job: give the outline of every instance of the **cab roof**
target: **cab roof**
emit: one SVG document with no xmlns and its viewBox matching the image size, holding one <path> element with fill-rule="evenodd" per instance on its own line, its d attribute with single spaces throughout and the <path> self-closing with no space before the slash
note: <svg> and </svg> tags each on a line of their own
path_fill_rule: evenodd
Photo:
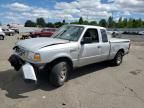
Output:
<svg viewBox="0 0 144 108">
<path fill-rule="evenodd" d="M 82 27 L 88 28 L 92 28 L 103 29 L 107 29 L 105 28 L 100 26 L 88 25 L 84 25 L 72 24 L 68 24 L 70 25 Z"/>
</svg>

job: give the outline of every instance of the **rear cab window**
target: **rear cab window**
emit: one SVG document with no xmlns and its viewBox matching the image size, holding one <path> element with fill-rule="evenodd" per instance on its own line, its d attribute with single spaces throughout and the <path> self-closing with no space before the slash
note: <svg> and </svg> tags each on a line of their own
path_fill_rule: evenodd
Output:
<svg viewBox="0 0 144 108">
<path fill-rule="evenodd" d="M 102 40 L 102 42 L 105 42 L 103 43 L 108 42 L 108 40 L 107 33 L 105 29 L 100 29 Z"/>
</svg>

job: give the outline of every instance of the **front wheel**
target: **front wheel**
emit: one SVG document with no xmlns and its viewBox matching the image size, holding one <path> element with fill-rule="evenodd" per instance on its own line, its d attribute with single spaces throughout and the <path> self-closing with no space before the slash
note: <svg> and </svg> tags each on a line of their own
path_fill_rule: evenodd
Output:
<svg viewBox="0 0 144 108">
<path fill-rule="evenodd" d="M 68 74 L 70 67 L 69 69 L 69 65 L 66 61 L 62 61 L 57 63 L 52 67 L 51 72 L 49 76 L 50 83 L 53 85 L 58 87 L 63 85 L 66 80 L 68 76 Z"/>
<path fill-rule="evenodd" d="M 119 51 L 116 55 L 112 62 L 114 62 L 112 63 L 116 66 L 118 66 L 122 63 L 123 59 L 123 52 L 121 51 Z"/>
</svg>

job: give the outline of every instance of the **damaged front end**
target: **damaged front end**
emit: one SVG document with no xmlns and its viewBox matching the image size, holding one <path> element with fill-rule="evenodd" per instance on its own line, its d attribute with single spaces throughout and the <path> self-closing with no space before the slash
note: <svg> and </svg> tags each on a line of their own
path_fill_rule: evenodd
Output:
<svg viewBox="0 0 144 108">
<path fill-rule="evenodd" d="M 13 66 L 16 71 L 22 70 L 23 76 L 24 76 L 24 80 L 27 82 L 32 81 L 37 82 L 36 73 L 33 66 L 29 63 L 27 63 L 24 61 L 18 56 L 14 54 L 13 55 L 12 54 L 8 60 L 10 62 L 11 66 Z"/>
<path fill-rule="evenodd" d="M 24 66 L 25 62 L 18 56 L 14 54 L 13 55 L 12 54 L 8 60 L 10 62 L 11 66 L 13 66 L 16 71 L 19 71 L 23 64 Z"/>
</svg>

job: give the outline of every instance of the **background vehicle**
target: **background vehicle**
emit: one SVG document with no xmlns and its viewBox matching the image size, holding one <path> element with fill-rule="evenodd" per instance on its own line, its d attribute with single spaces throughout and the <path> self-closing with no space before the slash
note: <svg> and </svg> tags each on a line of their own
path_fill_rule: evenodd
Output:
<svg viewBox="0 0 144 108">
<path fill-rule="evenodd" d="M 144 35 L 144 31 L 141 31 L 137 34 Z"/>
<path fill-rule="evenodd" d="M 37 37 L 49 37 L 53 35 L 53 33 L 57 30 L 54 28 L 45 28 L 40 31 L 31 32 L 30 35 L 30 37 L 34 38 Z"/>
<path fill-rule="evenodd" d="M 5 35 L 12 36 L 15 34 L 14 30 L 8 29 L 2 29 L 5 34 Z"/>
<path fill-rule="evenodd" d="M 19 29 L 17 28 L 9 28 L 12 30 L 16 33 L 19 34 Z"/>
<path fill-rule="evenodd" d="M 2 29 L 1 27 L 0 30 L 0 40 L 4 40 L 5 36 L 5 34 Z"/>
<path fill-rule="evenodd" d="M 113 38 L 119 37 L 123 32 L 124 31 L 107 31 L 107 33 L 112 35 Z"/>
<path fill-rule="evenodd" d="M 49 79 L 52 84 L 56 86 L 60 86 L 63 85 L 68 76 L 69 71 L 70 71 L 74 68 L 82 67 L 83 66 L 94 63 L 105 61 L 112 61 L 110 62 L 117 66 L 121 64 L 123 59 L 123 56 L 129 52 L 130 46 L 130 40 L 124 39 L 109 38 L 109 36 L 107 36 L 107 32 L 105 28 L 96 26 L 80 25 L 66 25 L 61 28 L 54 34 L 52 38 L 41 38 L 29 39 L 22 41 L 18 42 L 14 48 L 15 52 L 9 59 L 10 62 L 13 67 L 17 70 L 18 70 L 22 67 L 25 79 L 29 79 L 36 80 L 36 74 L 34 73 L 40 72 L 40 69 L 49 73 Z M 29 72 L 27 71 L 25 70 L 29 70 Z"/>
</svg>

